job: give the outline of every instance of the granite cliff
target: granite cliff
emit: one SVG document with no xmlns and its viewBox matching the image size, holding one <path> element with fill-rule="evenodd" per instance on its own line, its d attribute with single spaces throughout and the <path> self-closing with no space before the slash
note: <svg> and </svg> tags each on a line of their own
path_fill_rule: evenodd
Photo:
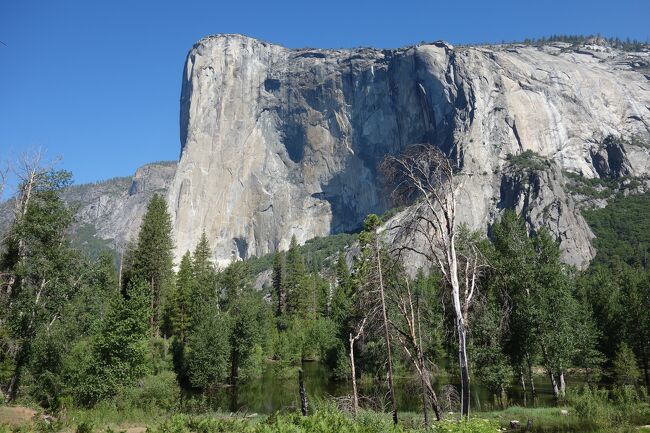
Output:
<svg viewBox="0 0 650 433">
<path fill-rule="evenodd" d="M 600 44 L 575 46 L 559 43 L 541 47 L 517 45 L 454 47 L 441 41 L 392 50 L 359 48 L 346 50 L 290 49 L 239 35 L 218 35 L 201 39 L 188 53 L 183 74 L 180 113 L 181 157 L 167 196 L 174 221 L 177 257 L 194 246 L 203 230 L 207 234 L 219 263 L 286 248 L 293 234 L 301 242 L 313 237 L 357 229 L 367 213 L 381 213 L 392 205 L 376 166 L 383 157 L 414 143 L 430 142 L 451 154 L 465 178 L 460 200 L 461 220 L 476 229 L 485 231 L 504 208 L 514 208 L 523 214 L 532 229 L 547 225 L 560 242 L 567 262 L 583 268 L 594 255 L 591 232 L 565 187 L 567 172 L 586 177 L 646 177 L 650 170 L 650 53 L 625 53 Z M 531 155 L 543 162 L 542 166 L 520 166 L 508 155 Z"/>
</svg>

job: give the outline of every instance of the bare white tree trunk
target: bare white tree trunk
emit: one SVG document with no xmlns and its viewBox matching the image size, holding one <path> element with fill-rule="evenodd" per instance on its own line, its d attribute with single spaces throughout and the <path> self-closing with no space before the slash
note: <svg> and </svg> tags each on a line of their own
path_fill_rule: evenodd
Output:
<svg viewBox="0 0 650 433">
<path fill-rule="evenodd" d="M 470 308 L 472 304 L 480 270 L 483 266 L 480 254 L 475 246 L 471 246 L 462 252 L 457 251 L 456 238 L 457 233 L 456 220 L 456 195 L 460 187 L 450 160 L 435 146 L 428 144 L 411 145 L 398 157 L 390 156 L 383 162 L 382 169 L 388 182 L 395 185 L 394 196 L 409 204 L 415 202 L 412 220 L 400 227 L 412 235 L 425 240 L 425 247 L 418 249 L 415 242 L 400 248 L 426 257 L 432 265 L 440 270 L 451 293 L 458 344 L 458 350 L 461 385 L 461 416 L 469 417 L 470 399 L 470 383 L 469 364 L 467 352 L 467 332 Z"/>
<path fill-rule="evenodd" d="M 353 410 L 354 414 L 357 414 L 359 408 L 358 397 L 358 393 L 356 379 L 356 372 L 354 352 L 354 345 L 356 341 L 360 338 L 363 332 L 366 321 L 366 318 L 364 318 L 358 327 L 358 330 L 355 336 L 350 332 L 349 339 L 349 353 L 351 369 L 352 389 L 352 400 Z"/>
<path fill-rule="evenodd" d="M 426 366 L 421 338 L 419 303 L 417 307 L 414 306 L 412 294 L 408 280 L 405 281 L 406 293 L 404 296 L 396 295 L 394 300 L 401 315 L 406 325 L 406 330 L 402 329 L 396 324 L 391 322 L 392 326 L 397 332 L 397 338 L 403 349 L 413 364 L 421 380 L 423 405 L 423 413 L 425 425 L 428 425 L 427 399 L 429 400 L 438 421 L 443 420 L 443 414 L 442 409 L 439 403 L 431 382 L 431 375 Z"/>
<path fill-rule="evenodd" d="M 389 325 L 386 307 L 385 292 L 383 277 L 383 273 L 381 261 L 381 251 L 379 241 L 379 237 L 377 236 L 375 241 L 377 265 L 378 269 L 379 287 L 384 333 L 386 348 L 388 368 L 388 382 L 392 408 L 393 423 L 397 426 L 398 420 L 397 404 L 396 400 L 394 387 L 393 372 L 392 358 Z"/>
</svg>

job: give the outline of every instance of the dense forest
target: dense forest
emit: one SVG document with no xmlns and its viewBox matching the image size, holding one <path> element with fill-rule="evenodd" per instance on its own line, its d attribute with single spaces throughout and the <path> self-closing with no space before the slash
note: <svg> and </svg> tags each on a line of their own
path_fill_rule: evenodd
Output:
<svg viewBox="0 0 650 433">
<path fill-rule="evenodd" d="M 398 423 L 414 429 L 446 419 L 469 418 L 473 411 L 470 382 L 485 385 L 492 397 L 482 409 L 507 410 L 515 392 L 523 394 L 525 403 L 535 407 L 542 378 L 549 381 L 556 405 L 570 407 L 577 416 L 603 428 L 648 422 L 650 415 L 650 271 L 647 264 L 650 245 L 650 195 L 617 196 L 606 208 L 584 212 L 596 235 L 597 257 L 585 272 L 561 263 L 558 243 L 546 230 L 532 232 L 517 214 L 506 210 L 485 236 L 455 222 L 454 178 L 450 163 L 433 149 L 419 147 L 383 163 L 386 179 L 398 181 L 397 198 L 413 204 L 412 233 L 421 235 L 425 227 L 433 227 L 437 237 L 428 237 L 423 249 L 386 244 L 381 223 L 390 216 L 368 216 L 360 233 L 337 235 L 298 245 L 294 237 L 288 250 L 218 268 L 211 261 L 210 240 L 198 233 L 196 248 L 174 264 L 171 219 L 163 196 L 151 199 L 137 237 L 119 257 L 108 251 L 93 256 L 74 246 L 68 230 L 74 219 L 74 207 L 61 200 L 61 192 L 71 184 L 71 174 L 32 162 L 18 169 L 21 185 L 13 199 L 13 222 L 2 238 L 0 269 L 0 390 L 6 403 L 40 407 L 44 412 L 62 419 L 73 411 L 107 407 L 178 414 L 196 414 L 198 401 L 218 389 L 236 390 L 239 385 L 256 380 L 266 370 L 295 382 L 305 362 L 319 362 L 328 367 L 331 381 L 350 383 L 350 394 L 324 403 L 294 396 L 305 417 L 290 410 L 259 424 L 245 424 L 241 419 L 209 420 L 177 415 L 156 427 L 161 431 L 321 431 L 315 425 L 337 422 L 347 431 L 381 431 Z M 396 377 L 413 376 L 422 410 L 402 417 L 394 388 Z M 376 382 L 385 392 L 382 402 L 360 394 L 359 382 Z M 430 266 L 416 270 L 401 258 L 408 252 L 425 257 Z M 493 431 L 491 421 L 474 420 L 473 431 Z M 447 375 L 454 385 L 440 389 L 437 378 Z M 390 412 L 390 418 L 368 419 L 372 412 Z M 347 414 L 356 414 L 365 427 L 355 424 Z M 222 407 L 236 413 L 239 407 Z"/>
</svg>

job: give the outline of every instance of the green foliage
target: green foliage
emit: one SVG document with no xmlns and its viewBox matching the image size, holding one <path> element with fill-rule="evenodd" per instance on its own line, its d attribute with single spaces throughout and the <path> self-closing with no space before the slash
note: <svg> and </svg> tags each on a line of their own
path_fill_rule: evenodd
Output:
<svg viewBox="0 0 650 433">
<path fill-rule="evenodd" d="M 511 166 L 523 171 L 543 171 L 548 169 L 551 165 L 549 160 L 530 150 L 528 150 L 516 155 L 508 154 L 507 159 Z"/>
<path fill-rule="evenodd" d="M 207 307 L 202 312 L 202 320 L 198 321 L 196 326 L 190 334 L 185 352 L 185 356 L 189 381 L 193 387 L 205 388 L 226 380 L 229 374 L 229 365 L 230 347 L 229 336 L 232 325 L 230 317 L 214 308 Z"/>
<path fill-rule="evenodd" d="M 117 399 L 120 400 L 122 405 L 148 410 L 160 409 L 166 412 L 173 412 L 178 406 L 180 399 L 180 390 L 174 373 L 170 371 L 164 371 L 156 375 L 147 375 L 143 377 L 133 386 L 122 388 Z"/>
<path fill-rule="evenodd" d="M 151 431 L 153 433 L 202 433 L 231 432 L 254 433 L 328 433 L 335 432 L 358 433 L 380 433 L 391 432 L 414 433 L 420 432 L 461 433 L 492 433 L 497 430 L 498 425 L 494 421 L 479 419 L 468 421 L 448 421 L 434 424 L 431 428 L 427 429 L 416 426 L 393 426 L 390 418 L 384 414 L 368 412 L 362 412 L 356 417 L 349 416 L 333 409 L 318 410 L 313 416 L 304 417 L 296 413 L 282 414 L 276 414 L 263 421 L 255 421 L 233 418 L 193 417 L 182 415 L 173 416 Z"/>
<path fill-rule="evenodd" d="M 86 364 L 81 366 L 82 370 L 74 389 L 77 401 L 85 405 L 92 405 L 103 399 L 116 395 L 121 386 L 130 386 L 147 373 L 148 331 L 149 303 L 145 288 L 136 286 L 129 289 L 129 297 L 125 298 L 117 293 L 114 297 L 106 316 L 102 322 L 98 333 L 92 341 L 90 349 L 92 355 L 86 359 Z"/>
<path fill-rule="evenodd" d="M 293 235 L 289 249 L 287 252 L 285 261 L 286 265 L 285 287 L 287 302 L 287 314 L 290 316 L 298 316 L 304 319 L 310 314 L 310 300 L 312 297 L 310 293 L 310 286 L 307 280 L 307 272 L 305 266 L 303 257 L 298 248 L 295 236 Z"/>
<path fill-rule="evenodd" d="M 102 254 L 111 253 L 111 244 L 109 240 L 102 239 L 98 237 L 96 227 L 90 224 L 81 224 L 72 232 L 71 237 L 72 245 L 77 249 L 81 250 L 90 257 L 95 258 Z"/>
<path fill-rule="evenodd" d="M 355 243 L 358 238 L 358 234 L 350 233 L 340 233 L 323 237 L 317 237 L 306 241 L 304 245 L 298 246 L 301 256 L 304 258 L 306 270 L 310 272 L 319 272 L 327 268 L 333 264 L 329 261 L 335 257 L 338 252 Z M 252 257 L 247 259 L 249 276 L 253 277 L 266 270 L 272 269 L 274 262 L 274 253 L 259 257 Z"/>
<path fill-rule="evenodd" d="M 0 364 L 7 381 L 3 384 L 11 401 L 17 396 L 25 368 L 33 361 L 36 376 L 42 380 L 43 388 L 34 391 L 38 399 L 46 404 L 52 404 L 60 384 L 56 371 L 60 365 L 59 347 L 47 343 L 46 338 L 51 326 L 60 318 L 68 302 L 79 292 L 81 284 L 79 277 L 82 261 L 65 236 L 72 221 L 72 214 L 60 197 L 61 191 L 69 185 L 71 177 L 69 172 L 47 170 L 35 166 L 31 175 L 20 187 L 15 219 L 3 242 L 3 250 L 0 256 L 0 318 L 0 336 L 5 340 L 0 343 Z M 51 359 L 54 365 L 50 368 L 48 364 Z M 34 353 L 40 350 L 44 353 Z"/>
<path fill-rule="evenodd" d="M 476 315 L 472 330 L 471 351 L 476 369 L 477 375 L 480 380 L 504 407 L 506 403 L 506 393 L 511 383 L 514 372 L 507 356 L 503 350 L 503 342 L 505 331 L 502 327 L 504 313 L 496 301 L 489 299 Z"/>
<path fill-rule="evenodd" d="M 183 257 L 180 264 L 178 273 L 176 275 L 176 283 L 170 298 L 170 314 L 172 333 L 173 336 L 182 342 L 186 341 L 187 335 L 190 327 L 192 308 L 192 298 L 195 293 L 195 284 L 190 253 L 188 251 Z"/>
<path fill-rule="evenodd" d="M 620 385 L 635 385 L 638 381 L 640 377 L 640 374 L 636 358 L 633 352 L 627 344 L 624 342 L 620 344 L 613 361 L 613 372 L 616 383 Z"/>
<path fill-rule="evenodd" d="M 569 179 L 568 188 L 572 193 L 584 195 L 591 198 L 601 199 L 611 197 L 622 185 L 620 179 L 593 177 L 595 178 L 588 178 L 576 173 L 566 171 L 562 174 Z"/>
<path fill-rule="evenodd" d="M 192 271 L 194 280 L 192 298 L 193 302 L 190 315 L 193 317 L 197 316 L 200 309 L 203 305 L 216 302 L 217 290 L 217 273 L 213 263 L 210 260 L 212 255 L 208 241 L 204 231 L 192 255 Z"/>
<path fill-rule="evenodd" d="M 231 365 L 230 378 L 232 384 L 236 384 L 239 377 L 241 367 L 249 362 L 253 356 L 256 346 L 262 343 L 261 338 L 262 332 L 267 322 L 265 314 L 265 310 L 261 300 L 250 292 L 246 292 L 239 295 L 231 304 L 231 308 L 229 312 L 232 317 L 232 326 L 229 338 L 231 353 L 231 357 L 230 361 Z"/>
<path fill-rule="evenodd" d="M 123 283 L 125 288 L 134 283 L 148 285 L 152 308 L 151 321 L 151 334 L 158 334 L 162 323 L 162 312 L 164 297 L 170 289 L 173 283 L 173 258 L 172 253 L 173 247 L 171 217 L 168 211 L 165 199 L 155 193 L 149 203 L 140 228 L 137 243 L 131 253 L 126 256 Z"/>
<path fill-rule="evenodd" d="M 579 416 L 594 426 L 601 427 L 623 426 L 647 421 L 650 416 L 650 406 L 640 398 L 639 394 L 631 386 L 623 386 L 610 391 L 603 389 L 585 387 L 569 395 L 569 402 Z"/>
<path fill-rule="evenodd" d="M 639 195 L 632 195 L 625 197 L 621 196 L 610 201 L 607 207 L 600 209 L 583 211 L 583 215 L 596 235 L 594 243 L 598 252 L 593 264 L 602 264 L 611 268 L 617 266 L 620 261 L 633 266 L 637 265 L 648 266 L 648 258 L 650 251 L 650 193 Z"/>
<path fill-rule="evenodd" d="M 512 212 L 506 212 L 492 230 L 494 248 L 490 253 L 494 269 L 489 278 L 488 307 L 478 311 L 477 328 L 473 335 L 479 341 L 477 350 L 479 371 L 490 383 L 500 377 L 505 382 L 507 371 L 503 355 L 508 355 L 513 370 L 521 373 L 525 370 L 529 370 L 533 359 L 540 359 L 542 366 L 557 381 L 570 367 L 578 365 L 584 368 L 590 382 L 594 382 L 600 371 L 600 366 L 604 360 L 597 348 L 600 336 L 590 309 L 582 303 L 574 287 L 572 271 L 561 263 L 558 245 L 545 229 L 529 237 L 523 222 Z M 506 322 L 501 321 L 500 317 L 506 317 Z M 501 334 L 501 340 L 495 340 Z"/>
<path fill-rule="evenodd" d="M 94 425 L 91 423 L 85 422 L 79 423 L 75 431 L 77 433 L 93 433 L 94 429 Z"/>
</svg>

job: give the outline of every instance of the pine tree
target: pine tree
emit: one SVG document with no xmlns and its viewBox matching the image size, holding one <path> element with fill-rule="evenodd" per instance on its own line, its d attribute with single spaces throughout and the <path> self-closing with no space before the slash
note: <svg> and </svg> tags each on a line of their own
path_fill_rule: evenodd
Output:
<svg viewBox="0 0 650 433">
<path fill-rule="evenodd" d="M 620 344 L 613 361 L 613 370 L 616 383 L 620 385 L 636 385 L 640 377 L 640 374 L 636 358 L 633 352 L 627 344 L 624 342 Z"/>
<path fill-rule="evenodd" d="M 246 267 L 246 263 L 239 261 L 234 261 L 219 275 L 220 295 L 220 304 L 223 311 L 229 311 L 236 302 L 245 292 L 247 288 Z"/>
<path fill-rule="evenodd" d="M 204 231 L 192 255 L 191 263 L 193 283 L 193 289 L 190 297 L 191 301 L 189 309 L 192 321 L 197 321 L 200 317 L 200 313 L 205 305 L 210 304 L 214 304 L 218 306 L 217 279 L 217 272 L 214 264 L 211 260 L 211 249 Z"/>
<path fill-rule="evenodd" d="M 163 298 L 173 283 L 173 247 L 171 217 L 168 212 L 165 200 L 160 195 L 155 194 L 150 201 L 143 219 L 136 246 L 131 259 L 129 281 L 125 281 L 128 286 L 132 281 L 149 284 L 150 307 L 152 311 L 150 322 L 151 333 L 159 336 L 161 323 L 161 315 Z"/>
<path fill-rule="evenodd" d="M 192 295 L 193 295 L 195 286 L 195 280 L 193 274 L 191 257 L 188 251 L 182 258 L 176 278 L 176 284 L 171 299 L 171 315 L 172 335 L 178 339 L 180 343 L 185 343 L 187 338 L 188 332 L 190 327 Z"/>
<path fill-rule="evenodd" d="M 303 258 L 299 250 L 295 236 L 292 236 L 289 248 L 287 252 L 285 261 L 286 265 L 285 290 L 286 294 L 286 310 L 289 315 L 304 318 L 308 316 L 310 301 L 312 298 L 309 292 L 309 286 L 307 280 L 307 274 Z"/>
<path fill-rule="evenodd" d="M 236 386 L 238 382 L 241 367 L 247 362 L 252 354 L 255 347 L 261 341 L 262 329 L 264 322 L 262 316 L 263 307 L 259 299 L 247 288 L 242 294 L 241 292 L 235 301 L 231 302 L 231 308 L 229 312 L 232 322 L 232 326 L 229 340 L 231 349 L 230 364 L 230 381 L 231 385 Z"/>
<path fill-rule="evenodd" d="M 229 361 L 231 353 L 230 338 L 232 323 L 231 317 L 226 313 L 217 309 L 216 305 L 206 304 L 200 314 L 201 320 L 196 321 L 189 335 L 184 354 L 188 380 L 193 387 L 205 389 L 212 385 L 223 382 L 229 377 L 230 369 Z"/>
<path fill-rule="evenodd" d="M 273 274 L 272 279 L 273 291 L 276 301 L 276 306 L 275 313 L 276 317 L 282 317 L 286 312 L 286 301 L 285 283 L 286 285 L 285 276 L 285 271 L 284 256 L 279 252 L 275 252 L 273 260 Z"/>
<path fill-rule="evenodd" d="M 114 295 L 106 316 L 99 327 L 99 331 L 93 340 L 91 347 L 91 355 L 83 369 L 74 388 L 79 402 L 85 405 L 93 405 L 103 399 L 114 396 L 120 387 L 132 385 L 147 372 L 148 337 L 149 331 L 149 286 L 142 283 L 138 285 L 130 285 L 126 299 L 120 294 Z"/>
</svg>

